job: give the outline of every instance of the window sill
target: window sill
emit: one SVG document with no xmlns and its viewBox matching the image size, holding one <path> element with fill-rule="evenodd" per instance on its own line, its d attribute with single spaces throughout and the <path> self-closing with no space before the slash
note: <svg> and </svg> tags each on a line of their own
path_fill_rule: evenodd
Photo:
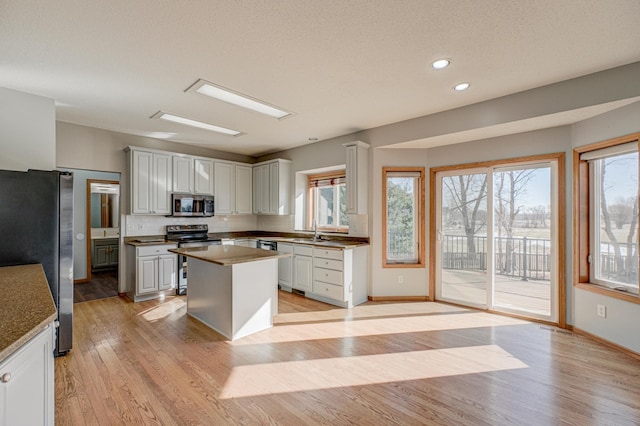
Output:
<svg viewBox="0 0 640 426">
<path fill-rule="evenodd" d="M 381 266 L 384 268 L 425 268 L 425 264 L 423 263 L 385 263 Z"/>
<path fill-rule="evenodd" d="M 633 303 L 640 304 L 640 296 L 636 293 L 621 291 L 595 284 L 589 283 L 578 283 L 573 286 L 581 289 L 603 295 L 613 298 L 626 301 Z"/>
</svg>

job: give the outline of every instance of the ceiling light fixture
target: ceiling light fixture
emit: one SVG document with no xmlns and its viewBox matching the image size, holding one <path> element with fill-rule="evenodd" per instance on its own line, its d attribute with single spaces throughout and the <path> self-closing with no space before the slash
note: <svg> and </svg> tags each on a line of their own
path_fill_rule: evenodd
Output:
<svg viewBox="0 0 640 426">
<path fill-rule="evenodd" d="M 177 123 L 199 128 L 228 135 L 235 136 L 242 134 L 242 132 L 198 121 L 178 116 L 160 111 L 151 116 L 151 118 L 156 118 Z"/>
<path fill-rule="evenodd" d="M 458 91 L 462 91 L 466 90 L 470 87 L 470 83 L 464 82 L 462 83 L 460 83 L 454 86 L 454 90 Z"/>
<path fill-rule="evenodd" d="M 437 70 L 442 69 L 443 69 L 449 66 L 451 62 L 449 59 L 437 59 L 439 60 L 435 60 L 432 64 L 432 67 Z"/>
<path fill-rule="evenodd" d="M 258 112 L 279 119 L 292 115 L 292 113 L 273 106 L 261 101 L 206 81 L 201 78 L 185 90 L 189 92 L 195 92 L 232 104 Z"/>
</svg>

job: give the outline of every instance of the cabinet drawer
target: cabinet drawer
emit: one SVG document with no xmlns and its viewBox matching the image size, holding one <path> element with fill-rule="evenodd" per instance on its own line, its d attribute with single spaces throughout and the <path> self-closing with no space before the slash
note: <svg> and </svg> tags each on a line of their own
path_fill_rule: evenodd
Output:
<svg viewBox="0 0 640 426">
<path fill-rule="evenodd" d="M 343 260 L 337 260 L 324 258 L 314 257 L 314 266 L 333 270 L 342 271 L 343 269 Z"/>
<path fill-rule="evenodd" d="M 334 270 L 321 268 L 317 267 L 314 267 L 313 277 L 315 282 L 315 280 L 333 284 L 340 285 L 340 287 L 343 283 L 343 275 L 341 271 Z"/>
<path fill-rule="evenodd" d="M 339 260 L 343 260 L 343 250 L 335 249 L 330 249 L 315 247 L 313 247 L 313 255 L 316 257 L 331 259 Z"/>
<path fill-rule="evenodd" d="M 313 254 L 313 248 L 312 246 L 304 245 L 300 245 L 296 244 L 295 246 L 294 244 L 294 254 L 302 255 L 307 256 L 312 256 Z"/>
<path fill-rule="evenodd" d="M 344 300 L 343 293 L 343 287 L 317 281 L 313 281 L 313 293 L 341 301 Z"/>
<path fill-rule="evenodd" d="M 174 249 L 178 246 L 174 244 L 170 244 L 168 245 L 164 245 L 142 246 L 136 248 L 136 255 L 139 256 L 164 255 L 162 254 L 174 254 L 167 251 L 170 249 Z"/>
<path fill-rule="evenodd" d="M 277 251 L 285 253 L 293 253 L 293 245 L 291 244 L 277 243 Z"/>
</svg>

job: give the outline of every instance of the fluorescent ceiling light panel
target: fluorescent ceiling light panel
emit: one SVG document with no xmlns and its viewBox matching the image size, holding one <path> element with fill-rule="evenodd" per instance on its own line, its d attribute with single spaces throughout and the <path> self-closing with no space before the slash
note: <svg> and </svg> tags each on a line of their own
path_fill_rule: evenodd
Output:
<svg viewBox="0 0 640 426">
<path fill-rule="evenodd" d="M 233 136 L 239 136 L 242 132 L 198 121 L 174 115 L 159 111 L 151 117 L 165 120 L 177 123 L 199 128 L 220 133 Z"/>
<path fill-rule="evenodd" d="M 192 91 L 229 103 L 258 112 L 279 119 L 286 117 L 292 114 L 292 113 L 270 105 L 266 103 L 242 94 L 235 92 L 231 90 L 200 79 L 185 91 Z"/>
</svg>

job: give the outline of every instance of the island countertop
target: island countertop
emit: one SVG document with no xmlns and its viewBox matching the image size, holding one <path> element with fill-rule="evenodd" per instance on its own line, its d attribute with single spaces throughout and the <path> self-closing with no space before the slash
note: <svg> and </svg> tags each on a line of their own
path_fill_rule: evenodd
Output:
<svg viewBox="0 0 640 426">
<path fill-rule="evenodd" d="M 286 257 L 292 257 L 291 253 L 286 253 L 275 251 L 258 249 L 249 247 L 226 245 L 209 245 L 211 246 L 171 249 L 167 251 L 208 262 L 224 266 L 228 266 L 236 264 L 256 261 L 268 259 L 274 259 Z"/>
<path fill-rule="evenodd" d="M 56 309 L 43 268 L 40 264 L 0 267 L 0 292 L 3 296 L 3 306 L 0 310 L 0 362 L 5 359 L 55 320 L 57 313 Z"/>
</svg>

